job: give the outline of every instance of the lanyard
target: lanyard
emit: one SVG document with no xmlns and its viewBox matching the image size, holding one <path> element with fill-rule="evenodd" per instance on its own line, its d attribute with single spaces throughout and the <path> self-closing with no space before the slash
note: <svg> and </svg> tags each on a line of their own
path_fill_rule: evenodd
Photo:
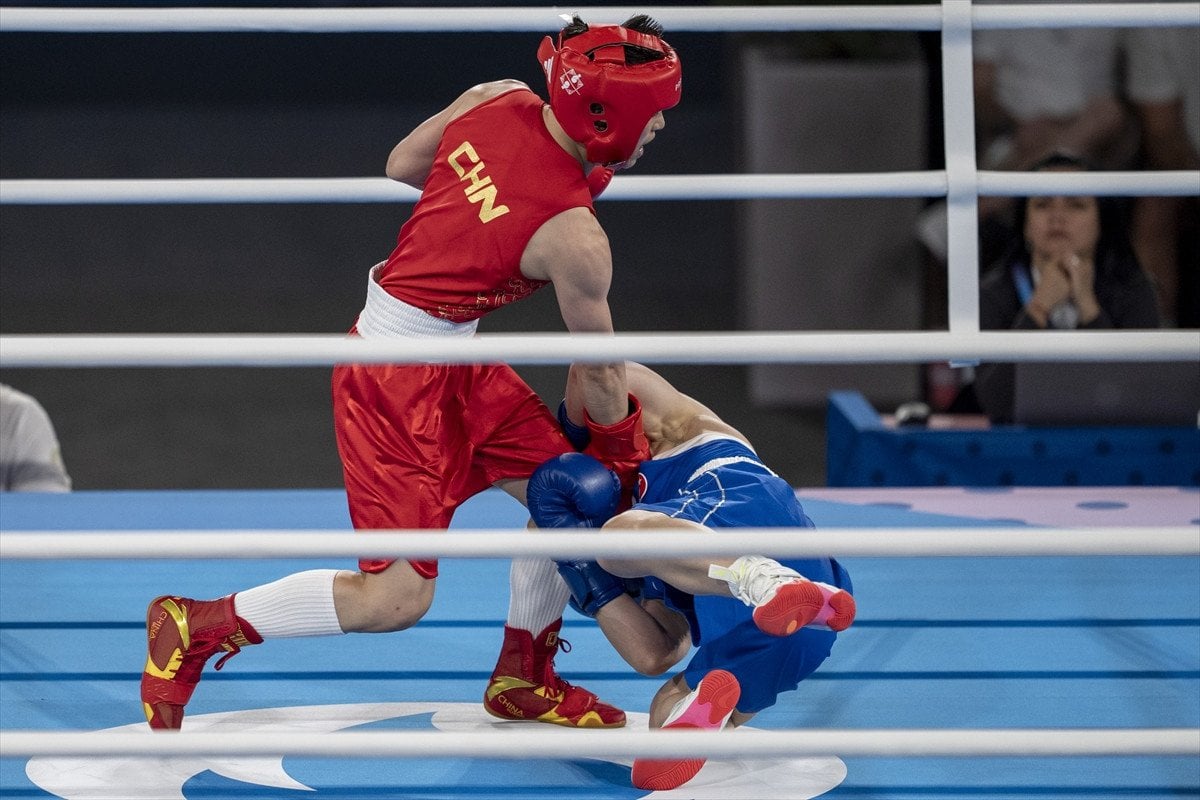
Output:
<svg viewBox="0 0 1200 800">
<path fill-rule="evenodd" d="M 1024 306 L 1028 304 L 1033 294 L 1033 288 L 1028 267 L 1025 264 L 1020 263 L 1013 264 L 1011 270 L 1012 278 L 1022 306 Z"/>
</svg>

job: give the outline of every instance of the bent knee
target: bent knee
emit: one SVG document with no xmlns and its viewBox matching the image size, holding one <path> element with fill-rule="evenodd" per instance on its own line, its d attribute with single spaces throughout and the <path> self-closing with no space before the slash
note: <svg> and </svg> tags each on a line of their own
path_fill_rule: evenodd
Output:
<svg viewBox="0 0 1200 800">
<path fill-rule="evenodd" d="M 363 621 L 359 632 L 382 633 L 401 631 L 412 627 L 421 620 L 429 608 L 429 604 L 419 605 L 406 600 L 399 603 L 386 603 L 376 604 L 365 610 Z"/>
<path fill-rule="evenodd" d="M 434 580 L 421 578 L 405 563 L 402 569 L 408 572 L 394 573 L 395 564 L 383 573 L 343 573 L 344 579 L 335 585 L 339 621 L 345 631 L 378 633 L 399 631 L 412 627 L 426 614 L 432 603 L 435 584 Z"/>
<path fill-rule="evenodd" d="M 656 677 L 662 675 L 672 668 L 678 661 L 662 655 L 657 656 L 648 654 L 637 658 L 637 663 L 629 664 L 641 675 L 651 677 Z"/>
</svg>

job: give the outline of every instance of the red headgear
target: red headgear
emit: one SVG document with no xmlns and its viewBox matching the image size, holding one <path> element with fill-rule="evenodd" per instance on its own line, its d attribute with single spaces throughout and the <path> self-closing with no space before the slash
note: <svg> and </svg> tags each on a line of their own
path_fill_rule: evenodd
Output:
<svg viewBox="0 0 1200 800">
<path fill-rule="evenodd" d="M 546 74 L 551 109 L 570 138 L 585 145 L 588 161 L 597 164 L 618 164 L 632 157 L 647 123 L 658 112 L 675 106 L 681 98 L 681 66 L 675 51 L 661 38 L 615 25 L 591 26 L 588 31 L 564 41 L 560 32 L 557 48 L 550 37 L 545 37 L 537 53 Z M 625 63 L 625 44 L 663 53 L 663 58 L 631 65 Z"/>
</svg>

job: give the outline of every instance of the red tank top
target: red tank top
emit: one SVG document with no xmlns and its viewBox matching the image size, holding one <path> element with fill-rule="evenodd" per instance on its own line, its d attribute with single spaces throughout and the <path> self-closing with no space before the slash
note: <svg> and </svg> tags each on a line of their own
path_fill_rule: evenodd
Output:
<svg viewBox="0 0 1200 800">
<path fill-rule="evenodd" d="M 523 278 L 518 267 L 527 243 L 540 226 L 555 215 L 577 206 L 594 210 L 586 179 L 579 162 L 560 147 L 545 128 L 542 115 L 543 101 L 529 89 L 515 89 L 483 103 L 450 122 L 443 133 L 430 174 L 411 217 L 400 230 L 397 245 L 379 275 L 379 284 L 391 295 L 433 315 L 459 323 L 476 319 L 492 310 L 525 297 L 547 283 Z"/>
</svg>

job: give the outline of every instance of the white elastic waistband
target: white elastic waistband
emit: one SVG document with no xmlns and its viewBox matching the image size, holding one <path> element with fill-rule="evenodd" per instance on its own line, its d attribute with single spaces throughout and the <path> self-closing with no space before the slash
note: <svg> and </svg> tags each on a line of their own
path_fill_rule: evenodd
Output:
<svg viewBox="0 0 1200 800">
<path fill-rule="evenodd" d="M 777 477 L 775 473 L 764 465 L 759 460 L 746 456 L 733 456 L 713 459 L 703 464 L 692 473 L 687 482 L 689 483 L 705 473 L 715 470 L 723 466 L 739 463 L 751 463 L 759 467 L 773 476 Z"/>
<path fill-rule="evenodd" d="M 436 317 L 388 294 L 376 280 L 377 273 L 384 266 L 380 262 L 369 271 L 366 303 L 358 319 L 356 327 L 358 334 L 364 338 L 393 338 L 455 336 L 472 336 L 476 332 L 478 320 L 462 323 L 456 323 Z"/>
<path fill-rule="evenodd" d="M 711 442 L 725 440 L 734 441 L 744 445 L 754 452 L 754 448 L 742 439 L 730 435 L 726 433 L 709 431 L 698 435 L 686 441 L 672 447 L 653 456 L 654 459 L 666 458 Z"/>
</svg>

